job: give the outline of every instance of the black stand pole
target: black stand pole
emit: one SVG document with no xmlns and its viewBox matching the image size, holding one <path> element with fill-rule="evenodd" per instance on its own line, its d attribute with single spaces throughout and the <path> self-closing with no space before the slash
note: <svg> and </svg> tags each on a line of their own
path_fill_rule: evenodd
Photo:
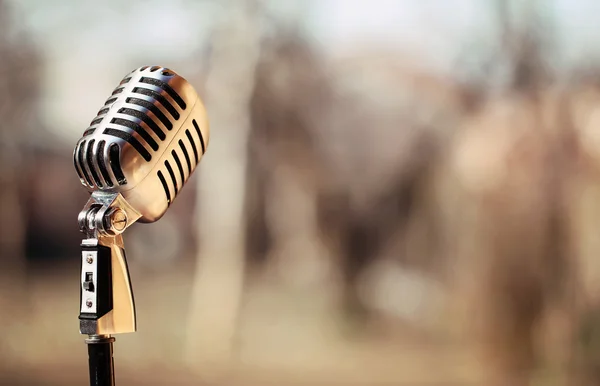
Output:
<svg viewBox="0 0 600 386">
<path fill-rule="evenodd" d="M 89 361 L 89 366 L 90 386 L 115 386 L 114 372 L 113 349 L 113 344 L 115 338 L 108 336 L 91 336 L 85 341 L 88 347 Z"/>
</svg>

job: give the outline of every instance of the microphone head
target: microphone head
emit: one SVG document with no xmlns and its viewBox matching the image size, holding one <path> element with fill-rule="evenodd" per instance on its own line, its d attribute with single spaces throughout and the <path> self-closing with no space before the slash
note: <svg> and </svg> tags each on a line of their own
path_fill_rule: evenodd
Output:
<svg viewBox="0 0 600 386">
<path fill-rule="evenodd" d="M 172 70 L 158 66 L 143 66 L 126 75 L 105 103 L 77 143 L 73 155 L 75 168 L 83 185 L 91 192 L 120 193 L 133 208 L 141 214 L 140 222 L 153 222 L 162 217 L 196 167 L 206 150 L 209 140 L 209 126 L 204 105 L 193 88 L 187 81 Z"/>
</svg>

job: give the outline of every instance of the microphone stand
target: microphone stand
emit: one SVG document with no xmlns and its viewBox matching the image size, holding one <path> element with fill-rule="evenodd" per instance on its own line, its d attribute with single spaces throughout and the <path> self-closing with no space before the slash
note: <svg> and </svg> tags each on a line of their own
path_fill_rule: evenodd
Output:
<svg viewBox="0 0 600 386">
<path fill-rule="evenodd" d="M 85 342 L 88 348 L 90 386 L 115 386 L 113 351 L 114 334 L 136 332 L 136 317 L 134 301 L 121 233 L 141 216 L 117 193 L 94 192 L 79 215 L 78 220 L 80 229 L 86 236 L 81 245 L 80 310 L 80 333 L 89 335 Z"/>
<path fill-rule="evenodd" d="M 90 385 L 99 386 L 115 386 L 113 351 L 113 343 L 116 339 L 108 335 L 92 335 L 87 339 L 85 341 L 88 347 Z"/>
</svg>

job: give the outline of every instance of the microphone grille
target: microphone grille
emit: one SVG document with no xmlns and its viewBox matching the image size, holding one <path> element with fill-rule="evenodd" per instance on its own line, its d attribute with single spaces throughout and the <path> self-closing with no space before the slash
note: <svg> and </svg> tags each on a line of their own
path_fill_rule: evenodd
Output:
<svg viewBox="0 0 600 386">
<path fill-rule="evenodd" d="M 77 145 L 74 152 L 74 162 L 75 168 L 83 185 L 89 188 L 95 187 L 104 188 L 112 188 L 117 185 L 127 185 L 127 180 L 121 167 L 120 154 L 120 147 L 115 143 L 108 143 L 104 140 L 97 141 L 94 139 L 80 141 Z"/>
<path fill-rule="evenodd" d="M 206 149 L 206 145 L 204 136 L 196 119 L 191 119 L 192 128 L 185 128 L 182 135 L 172 144 L 170 152 L 164 158 L 163 164 L 158 169 L 156 173 L 164 191 L 165 198 L 169 206 L 191 175 L 200 160 Z"/>
<path fill-rule="evenodd" d="M 131 72 L 122 79 L 93 119 L 76 146 L 73 157 L 76 170 L 83 185 L 89 189 L 108 190 L 126 190 L 136 185 L 140 176 L 154 170 L 163 187 L 166 199 L 170 204 L 194 169 L 206 148 L 204 135 L 196 119 L 190 115 L 198 98 L 192 87 L 182 78 L 170 69 L 158 66 L 145 66 Z"/>
</svg>

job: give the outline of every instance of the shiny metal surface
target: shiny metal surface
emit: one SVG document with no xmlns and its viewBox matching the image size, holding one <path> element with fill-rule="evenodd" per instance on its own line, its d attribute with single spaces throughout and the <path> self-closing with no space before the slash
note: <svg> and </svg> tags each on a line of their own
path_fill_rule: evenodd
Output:
<svg viewBox="0 0 600 386">
<path fill-rule="evenodd" d="M 207 148 L 209 139 L 209 128 L 204 106 L 192 86 L 184 79 L 171 70 L 157 66 L 146 66 L 133 71 L 121 81 L 77 144 L 73 154 L 75 167 L 82 183 L 92 195 L 78 216 L 80 230 L 87 235 L 82 245 L 102 245 L 110 248 L 111 271 L 112 310 L 96 320 L 80 320 L 80 332 L 89 335 L 107 335 L 136 331 L 136 313 L 121 233 L 135 221 L 152 222 L 162 217 L 196 167 Z M 86 271 L 97 276 L 94 269 L 98 256 L 90 256 L 88 251 L 82 254 L 81 291 L 81 312 L 94 312 L 98 294 L 87 290 L 84 285 Z"/>
<path fill-rule="evenodd" d="M 75 167 L 82 183 L 90 192 L 119 193 L 139 215 L 139 222 L 153 222 L 162 217 L 196 167 L 207 148 L 209 141 L 209 126 L 204 106 L 193 87 L 183 78 L 171 70 L 157 66 L 145 66 L 131 72 L 121 81 L 77 144 L 73 153 Z"/>
<path fill-rule="evenodd" d="M 209 140 L 209 128 L 204 106 L 192 86 L 174 71 L 158 66 L 145 66 L 131 72 L 120 82 L 76 145 L 73 155 L 75 167 L 81 181 L 91 195 L 78 217 L 79 229 L 87 236 L 81 245 L 90 247 L 100 245 L 110 248 L 112 308 L 100 317 L 80 319 L 80 333 L 93 336 L 134 332 L 136 328 L 136 313 L 121 233 L 136 221 L 153 222 L 162 217 L 194 170 L 206 150 Z M 85 289 L 86 273 L 93 274 L 94 281 L 99 273 L 94 268 L 100 257 L 85 251 L 82 256 L 81 289 L 81 313 L 95 313 L 99 294 Z"/>
<path fill-rule="evenodd" d="M 123 240 L 121 234 L 113 237 L 101 236 L 97 239 L 87 239 L 83 241 L 84 245 L 93 246 L 97 244 L 109 247 L 111 252 L 110 256 L 112 269 L 112 310 L 102 317 L 95 321 L 85 320 L 80 322 L 80 333 L 90 335 L 107 335 L 136 332 L 136 314 L 132 288 L 124 250 Z M 95 312 L 95 301 L 98 293 L 91 293 L 81 287 L 82 297 L 81 312 Z M 82 257 L 81 284 L 85 281 L 85 272 L 92 272 L 96 275 L 95 265 L 98 259 L 93 260 L 92 264 L 87 262 L 87 255 L 91 252 L 84 252 Z M 92 299 L 92 307 L 88 307 L 86 302 Z M 96 254 L 92 252 L 94 259 Z"/>
<path fill-rule="evenodd" d="M 88 238 L 109 237 L 115 236 L 122 233 L 128 227 L 141 217 L 141 214 L 132 207 L 124 198 L 120 193 L 109 193 L 97 191 L 92 193 L 89 199 L 80 213 L 79 212 L 78 221 L 80 230 L 87 235 Z"/>
<path fill-rule="evenodd" d="M 122 236 L 119 235 L 114 237 L 104 237 L 99 240 L 100 244 L 111 248 L 112 272 L 113 298 L 113 310 L 103 317 L 99 319 L 95 334 L 101 335 L 106 334 L 116 334 L 132 332 L 136 332 L 136 315 L 129 273 L 127 267 Z"/>
</svg>

